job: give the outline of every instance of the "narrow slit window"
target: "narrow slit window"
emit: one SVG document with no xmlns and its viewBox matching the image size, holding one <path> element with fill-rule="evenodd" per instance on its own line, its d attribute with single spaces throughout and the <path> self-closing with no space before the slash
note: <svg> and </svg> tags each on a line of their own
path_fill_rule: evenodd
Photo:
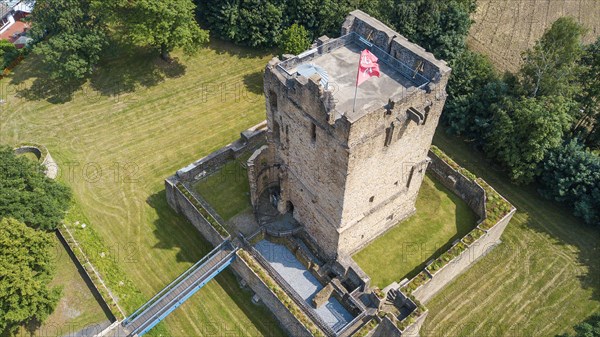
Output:
<svg viewBox="0 0 600 337">
<path fill-rule="evenodd" d="M 314 143 L 316 140 L 316 125 L 313 123 L 312 122 L 311 129 L 311 141 Z"/>
</svg>

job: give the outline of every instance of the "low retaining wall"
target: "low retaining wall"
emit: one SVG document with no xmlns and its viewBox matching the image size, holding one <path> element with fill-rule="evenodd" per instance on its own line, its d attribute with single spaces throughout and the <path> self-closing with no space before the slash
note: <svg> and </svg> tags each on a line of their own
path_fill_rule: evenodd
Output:
<svg viewBox="0 0 600 337">
<path fill-rule="evenodd" d="M 426 282 L 412 293 L 417 299 L 423 303 L 428 301 L 442 289 L 459 275 L 468 269 L 471 265 L 497 245 L 500 237 L 516 210 L 516 208 L 508 214 L 495 226 L 474 242 L 463 252 L 432 275 L 430 280 Z"/>
<path fill-rule="evenodd" d="M 288 334 L 290 336 L 308 337 L 313 336 L 310 332 L 288 309 L 277 297 L 260 278 L 246 263 L 241 257 L 236 258 L 232 264 L 233 269 L 241 278 L 245 280 L 248 285 L 260 298 L 265 305 L 274 315 L 280 324 L 280 325 Z M 275 335 L 273 330 L 271 335 Z"/>
<path fill-rule="evenodd" d="M 261 123 L 241 133 L 241 138 L 212 153 L 177 171 L 176 178 L 181 181 L 189 181 L 196 180 L 201 177 L 212 173 L 229 161 L 235 159 L 244 153 L 254 150 L 266 142 L 266 121 Z"/>
<path fill-rule="evenodd" d="M 437 179 L 467 203 L 480 218 L 478 226 L 464 237 L 447 252 L 463 250 L 459 253 L 453 254 L 454 257 L 442 266 L 437 265 L 433 268 L 435 262 L 442 264 L 440 260 L 444 255 L 433 261 L 418 275 L 405 285 L 405 289 L 410 292 L 412 282 L 412 294 L 418 301 L 425 303 L 459 275 L 465 271 L 476 261 L 499 243 L 501 236 L 516 210 L 512 205 L 483 181 L 478 179 L 474 175 L 458 165 L 437 148 L 433 148 L 429 153 L 431 160 L 431 171 Z M 483 226 L 484 222 L 490 222 L 495 221 L 494 210 L 490 211 L 487 207 L 494 208 L 494 204 L 487 204 L 486 188 L 489 193 L 497 194 L 497 198 L 503 201 L 510 210 L 491 227 Z M 470 235 L 476 232 L 481 233 L 479 237 L 475 238 Z"/>
<path fill-rule="evenodd" d="M 483 188 L 473 181 L 469 179 L 438 156 L 437 154 L 430 150 L 428 156 L 431 160 L 428 168 L 430 171 L 436 178 L 436 179 L 462 199 L 479 217 L 480 222 L 486 217 L 485 200 L 485 192 Z"/>
<path fill-rule="evenodd" d="M 215 247 L 225 241 L 229 237 L 224 237 L 210 224 L 208 220 L 203 217 L 198 210 L 177 186 L 177 181 L 172 181 L 170 177 L 165 183 L 166 186 L 169 205 L 177 212 L 185 216 L 203 236 L 206 239 Z"/>
</svg>

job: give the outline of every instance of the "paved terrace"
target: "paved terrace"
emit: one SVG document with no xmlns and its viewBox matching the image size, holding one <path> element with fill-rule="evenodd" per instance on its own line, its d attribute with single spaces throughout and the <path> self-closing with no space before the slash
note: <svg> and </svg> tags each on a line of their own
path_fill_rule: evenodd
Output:
<svg viewBox="0 0 600 337">
<path fill-rule="evenodd" d="M 310 305 L 312 299 L 323 287 L 319 282 L 304 266 L 287 247 L 263 239 L 254 246 L 283 279 Z M 314 311 L 336 332 L 339 331 L 351 321 L 354 319 L 353 315 L 347 311 L 337 299 L 332 296 L 327 303 Z"/>
</svg>

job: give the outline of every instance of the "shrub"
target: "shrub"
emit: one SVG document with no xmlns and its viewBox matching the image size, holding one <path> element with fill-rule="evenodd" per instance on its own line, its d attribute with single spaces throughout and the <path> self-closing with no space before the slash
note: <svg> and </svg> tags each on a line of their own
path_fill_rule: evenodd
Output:
<svg viewBox="0 0 600 337">
<path fill-rule="evenodd" d="M 282 52 L 284 53 L 297 55 L 306 50 L 310 47 L 309 33 L 303 26 L 295 23 L 293 25 L 283 31 L 280 43 L 280 47 Z"/>
</svg>

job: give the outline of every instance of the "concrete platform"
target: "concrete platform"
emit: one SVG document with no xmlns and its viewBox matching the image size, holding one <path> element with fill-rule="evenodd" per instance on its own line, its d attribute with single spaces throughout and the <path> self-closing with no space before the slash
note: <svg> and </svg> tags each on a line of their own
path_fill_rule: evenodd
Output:
<svg viewBox="0 0 600 337">
<path fill-rule="evenodd" d="M 362 83 L 358 88 L 355 111 L 353 111 L 353 105 L 360 53 L 365 47 L 353 42 L 347 44 L 306 62 L 322 67 L 327 73 L 329 80 L 328 90 L 332 91 L 336 102 L 336 110 L 345 115 L 351 121 L 356 120 L 369 111 L 371 107 L 382 107 L 387 104 L 389 98 L 397 99 L 417 89 L 411 80 L 389 66 L 379 59 L 380 71 L 380 77 L 373 77 Z M 297 71 L 297 66 L 289 71 L 293 73 Z"/>
</svg>

